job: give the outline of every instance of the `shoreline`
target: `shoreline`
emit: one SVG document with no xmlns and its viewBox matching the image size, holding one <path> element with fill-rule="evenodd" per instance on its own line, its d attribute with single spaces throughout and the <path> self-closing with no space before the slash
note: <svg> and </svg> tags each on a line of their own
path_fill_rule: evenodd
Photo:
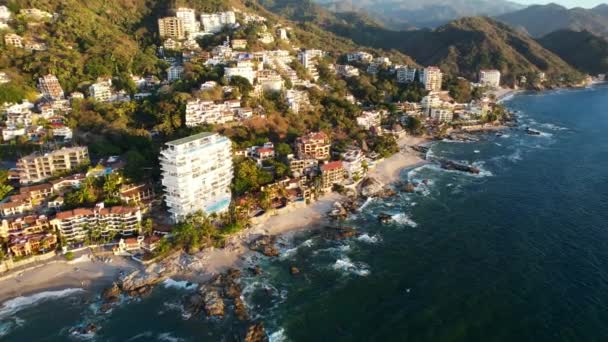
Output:
<svg viewBox="0 0 608 342">
<path fill-rule="evenodd" d="M 122 272 L 131 272 L 139 268 L 135 262 L 126 258 L 113 256 L 111 263 L 90 260 L 86 254 L 80 258 L 70 261 L 61 261 L 40 265 L 29 270 L 16 271 L 0 281 L 0 302 L 3 304 L 10 300 L 20 297 L 27 297 L 41 292 L 65 290 L 71 288 L 76 288 L 95 293 L 113 283 Z"/>
<path fill-rule="evenodd" d="M 263 235 L 279 237 L 288 237 L 308 230 L 319 224 L 330 223 L 326 215 L 333 207 L 334 203 L 346 197 L 333 192 L 324 195 L 315 202 L 305 206 L 292 208 L 287 212 L 282 212 L 271 216 L 249 229 L 229 238 L 226 247 L 221 249 L 213 248 L 204 250 L 191 257 L 193 266 L 179 272 L 171 277 L 176 280 L 183 280 L 198 283 L 205 283 L 214 276 L 231 268 L 243 268 L 247 266 L 245 260 L 255 252 L 250 251 L 247 244 L 256 237 Z M 42 265 L 33 269 L 7 274 L 4 279 L 0 279 L 0 303 L 4 304 L 14 298 L 28 296 L 43 292 L 79 288 L 91 292 L 99 292 L 116 281 L 121 271 L 130 272 L 143 267 L 131 260 L 124 257 L 112 256 L 112 263 L 94 262 L 84 256 L 76 260 L 56 262 Z M 427 137 L 406 136 L 398 140 L 400 151 L 380 162 L 368 172 L 368 176 L 376 178 L 386 185 L 396 182 L 404 169 L 419 167 L 427 163 L 420 155 L 409 147 L 425 144 L 433 140 Z M 176 261 L 184 254 L 178 253 Z"/>
</svg>

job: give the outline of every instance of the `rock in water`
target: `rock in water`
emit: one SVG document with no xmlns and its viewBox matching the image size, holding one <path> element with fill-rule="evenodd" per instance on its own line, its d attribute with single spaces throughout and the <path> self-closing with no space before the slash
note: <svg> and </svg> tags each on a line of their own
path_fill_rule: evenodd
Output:
<svg viewBox="0 0 608 342">
<path fill-rule="evenodd" d="M 342 240 L 353 237 L 359 235 L 359 232 L 355 229 L 351 227 L 326 227 L 326 229 L 322 232 L 322 236 L 327 239 L 332 240 Z"/>
<path fill-rule="evenodd" d="M 204 287 L 200 290 L 204 292 L 202 295 L 204 306 L 205 313 L 210 317 L 223 317 L 225 313 L 225 307 L 224 302 L 218 290 L 214 289 L 209 289 Z"/>
<path fill-rule="evenodd" d="M 300 270 L 296 267 L 291 265 L 290 270 L 291 275 L 296 276 L 294 275 L 298 275 L 300 274 Z"/>
<path fill-rule="evenodd" d="M 414 193 L 416 189 L 415 188 L 414 184 L 410 183 L 407 183 L 404 189 L 405 192 L 410 193 Z"/>
<path fill-rule="evenodd" d="M 254 240 L 249 244 L 249 248 L 254 251 L 261 253 L 266 256 L 275 257 L 279 255 L 279 250 L 275 245 L 276 241 L 276 237 L 264 235 L 259 237 Z"/>
<path fill-rule="evenodd" d="M 121 291 L 117 283 L 113 283 L 113 285 L 105 290 L 102 294 L 102 297 L 104 301 L 108 303 L 117 301 L 120 295 Z"/>
<path fill-rule="evenodd" d="M 360 183 L 360 192 L 361 196 L 366 197 L 374 197 L 383 192 L 384 188 L 384 184 L 380 181 L 372 177 L 367 177 Z"/>
<path fill-rule="evenodd" d="M 255 265 L 257 266 L 251 267 L 250 266 L 249 270 L 252 274 L 257 276 L 262 274 L 262 270 L 260 266 L 259 265 Z"/>
<path fill-rule="evenodd" d="M 386 224 L 391 222 L 392 221 L 392 217 L 390 214 L 382 213 L 378 215 L 378 219 L 381 223 Z"/>
<path fill-rule="evenodd" d="M 258 323 L 248 327 L 247 333 L 245 338 L 245 342 L 268 342 L 268 337 L 265 331 L 264 327 L 262 323 Z"/>
<path fill-rule="evenodd" d="M 247 308 L 243 300 L 239 297 L 238 297 L 234 299 L 235 313 L 236 317 L 241 321 L 245 321 L 249 320 L 249 316 L 248 313 Z"/>
</svg>

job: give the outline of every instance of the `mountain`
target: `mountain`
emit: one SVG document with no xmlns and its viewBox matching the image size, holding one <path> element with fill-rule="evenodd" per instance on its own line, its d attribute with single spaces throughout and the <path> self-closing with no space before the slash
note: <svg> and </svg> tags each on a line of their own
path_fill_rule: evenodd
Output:
<svg viewBox="0 0 608 342">
<path fill-rule="evenodd" d="M 504 81 L 512 85 L 517 77 L 524 74 L 536 74 L 541 71 L 556 80 L 566 75 L 578 80 L 582 75 L 556 55 L 543 47 L 528 35 L 518 31 L 505 24 L 486 17 L 474 17 L 457 20 L 434 30 L 427 29 L 421 30 L 399 31 L 387 29 L 359 13 L 352 12 L 342 13 L 331 13 L 306 0 L 263 0 L 270 10 L 287 15 L 296 20 L 306 15 L 306 21 L 312 21 L 323 28 L 336 34 L 353 40 L 357 44 L 377 48 L 398 50 L 415 59 L 420 65 L 438 65 L 446 72 L 475 80 L 480 68 L 493 68 L 501 70 Z"/>
<path fill-rule="evenodd" d="M 552 33 L 538 40 L 546 48 L 550 50 L 575 67 L 590 74 L 608 73 L 608 41 L 587 31 L 579 31 L 561 30 Z"/>
<path fill-rule="evenodd" d="M 169 14 L 174 5 L 182 5 L 196 9 L 198 13 L 234 9 L 256 13 L 268 18 L 273 25 L 279 22 L 293 27 L 297 39 L 293 42 L 302 47 L 321 48 L 331 52 L 341 52 L 360 48 L 350 40 L 326 31 L 311 23 L 299 24 L 291 22 L 266 10 L 253 1 L 229 0 L 91 0 L 84 1 L 74 0 L 0 0 L 0 4 L 7 4 L 14 14 L 24 8 L 35 7 L 48 12 L 58 14 L 58 19 L 52 23 L 48 22 L 21 28 L 14 22 L 13 30 L 25 37 L 42 41 L 48 45 L 48 50 L 30 53 L 23 50 L 3 47 L 3 35 L 10 31 L 0 31 L 0 69 L 17 78 L 29 80 L 29 86 L 35 87 L 35 81 L 39 76 L 49 73 L 55 74 L 66 91 L 82 91 L 99 76 L 110 75 L 126 79 L 132 74 L 143 75 L 149 74 L 162 76 L 167 65 L 156 56 L 157 46 L 161 43 L 158 36 L 157 19 Z M 391 57 L 404 63 L 413 63 L 412 59 L 394 50 Z M 316 19 L 323 13 L 313 13 Z M 306 22 L 306 17 L 302 16 L 298 18 Z"/>
<path fill-rule="evenodd" d="M 514 2 L 502 0 L 397 0 L 316 0 L 324 6 L 335 12 L 350 12 L 354 11 L 365 12 L 388 27 L 398 29 L 413 27 L 435 27 L 445 24 L 450 21 L 471 16 L 496 16 L 519 10 L 525 7 Z"/>
<path fill-rule="evenodd" d="M 550 4 L 546 5 L 537 5 L 531 6 L 522 10 L 498 16 L 498 20 L 502 21 L 516 28 L 524 30 L 534 37 L 541 37 L 558 30 L 565 30 L 581 31 L 586 30 L 599 36 L 608 37 L 608 6 L 599 6 L 593 9 L 574 8 L 568 9 L 562 6 L 555 4 Z"/>
<path fill-rule="evenodd" d="M 507 84 L 513 83 L 516 77 L 523 74 L 535 74 L 540 71 L 544 72 L 555 78 L 565 75 L 579 76 L 578 72 L 560 58 L 543 47 L 530 37 L 503 24 L 486 17 L 462 18 L 432 31 L 419 31 L 407 32 L 395 35 L 392 42 L 385 42 L 389 44 L 393 44 L 402 51 L 410 55 L 423 65 L 439 65 L 443 70 L 456 75 L 460 75 L 474 79 L 478 73 L 479 69 L 494 68 L 501 71 Z"/>
<path fill-rule="evenodd" d="M 595 14 L 604 17 L 608 18 L 608 4 L 601 4 L 590 10 Z"/>
</svg>

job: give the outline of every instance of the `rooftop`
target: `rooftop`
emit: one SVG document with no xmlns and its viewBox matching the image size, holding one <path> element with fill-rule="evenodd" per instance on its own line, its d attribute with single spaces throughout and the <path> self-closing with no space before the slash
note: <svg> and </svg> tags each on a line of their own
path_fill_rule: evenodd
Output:
<svg viewBox="0 0 608 342">
<path fill-rule="evenodd" d="M 187 144 L 197 140 L 207 138 L 212 136 L 216 134 L 217 133 L 208 132 L 205 132 L 187 137 L 180 139 L 168 142 L 165 144 L 170 145 L 177 146 Z"/>
</svg>

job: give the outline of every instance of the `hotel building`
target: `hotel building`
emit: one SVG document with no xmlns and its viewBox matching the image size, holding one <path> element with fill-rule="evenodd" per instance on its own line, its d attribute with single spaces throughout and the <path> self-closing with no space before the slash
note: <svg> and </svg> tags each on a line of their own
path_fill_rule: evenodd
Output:
<svg viewBox="0 0 608 342">
<path fill-rule="evenodd" d="M 19 179 L 21 184 L 26 184 L 40 182 L 45 180 L 58 173 L 71 170 L 80 165 L 89 163 L 89 156 L 87 147 L 74 147 L 70 148 L 64 148 L 44 154 L 34 153 L 18 160 L 17 167 L 19 174 Z"/>
<path fill-rule="evenodd" d="M 233 168 L 231 148 L 231 140 L 216 133 L 201 133 L 192 136 L 166 143 L 166 148 L 162 150 L 160 159 L 162 174 L 162 182 L 165 192 L 165 202 L 174 221 L 179 222 L 189 215 L 201 211 L 207 214 L 218 213 L 226 211 L 231 203 L 231 184 L 233 176 Z"/>
</svg>

